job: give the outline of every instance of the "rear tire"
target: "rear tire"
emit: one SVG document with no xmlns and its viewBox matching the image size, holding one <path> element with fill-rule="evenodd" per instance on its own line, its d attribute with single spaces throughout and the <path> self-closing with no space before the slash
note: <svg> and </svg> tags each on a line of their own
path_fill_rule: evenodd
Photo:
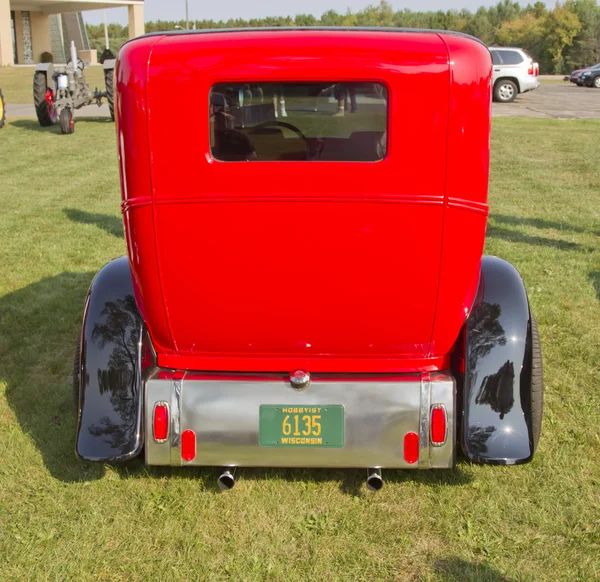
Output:
<svg viewBox="0 0 600 582">
<path fill-rule="evenodd" d="M 500 102 L 504 103 L 508 103 L 514 101 L 519 92 L 516 84 L 512 81 L 508 79 L 500 79 L 494 87 L 494 100 Z"/>
<path fill-rule="evenodd" d="M 42 127 L 46 127 L 54 125 L 57 120 L 57 113 L 53 106 L 54 96 L 52 89 L 48 87 L 46 75 L 43 71 L 39 71 L 34 74 L 33 90 L 36 113 L 39 122 Z"/>
<path fill-rule="evenodd" d="M 2 89 L 0 89 L 0 128 L 2 128 L 5 124 L 5 120 L 6 116 L 5 107 L 4 97 L 2 91 Z"/>
<path fill-rule="evenodd" d="M 531 403 L 533 446 L 535 452 L 537 447 L 541 433 L 543 410 L 544 385 L 543 380 L 543 367 L 541 345 L 537 323 L 532 313 L 531 316 L 532 355 L 531 374 L 532 372 L 531 384 Z"/>
<path fill-rule="evenodd" d="M 109 107 L 111 118 L 114 122 L 115 118 L 114 111 L 114 69 L 108 69 L 104 71 L 107 100 Z"/>
<path fill-rule="evenodd" d="M 74 133 L 74 125 L 73 116 L 70 108 L 63 108 L 60 113 L 60 126 L 62 134 L 70 134 Z"/>
</svg>

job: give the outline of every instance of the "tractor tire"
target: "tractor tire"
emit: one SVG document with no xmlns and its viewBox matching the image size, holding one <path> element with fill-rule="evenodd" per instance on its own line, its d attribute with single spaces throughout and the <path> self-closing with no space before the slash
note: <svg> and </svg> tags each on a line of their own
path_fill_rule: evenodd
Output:
<svg viewBox="0 0 600 582">
<path fill-rule="evenodd" d="M 5 107 L 4 97 L 2 91 L 2 89 L 0 89 L 0 128 L 2 128 L 5 124 L 5 120 L 6 116 Z"/>
<path fill-rule="evenodd" d="M 111 118 L 113 122 L 115 120 L 114 109 L 114 69 L 108 69 L 104 71 L 107 100 L 109 107 Z"/>
<path fill-rule="evenodd" d="M 51 89 L 48 87 L 46 75 L 42 70 L 35 73 L 33 85 L 34 103 L 38 120 L 42 127 L 46 127 L 54 125 L 57 120 L 57 113 L 53 106 L 54 96 Z"/>
<path fill-rule="evenodd" d="M 531 388 L 531 403 L 533 446 L 535 452 L 537 448 L 541 432 L 543 409 L 544 384 L 543 381 L 543 367 L 541 345 L 537 323 L 532 313 L 531 316 L 532 355 L 531 374 L 532 372 Z"/>
<path fill-rule="evenodd" d="M 62 134 L 70 134 L 74 133 L 74 128 L 73 115 L 70 108 L 63 108 L 60 113 L 60 128 Z"/>
<path fill-rule="evenodd" d="M 494 87 L 493 96 L 495 101 L 503 103 L 509 103 L 513 101 L 517 96 L 519 92 L 517 85 L 512 81 L 508 79 L 502 79 L 498 81 Z"/>
</svg>

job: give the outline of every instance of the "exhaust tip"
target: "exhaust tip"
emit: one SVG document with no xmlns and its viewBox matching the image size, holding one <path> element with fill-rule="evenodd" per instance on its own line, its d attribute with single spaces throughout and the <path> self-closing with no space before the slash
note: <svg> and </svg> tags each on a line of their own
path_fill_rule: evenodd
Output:
<svg viewBox="0 0 600 582">
<path fill-rule="evenodd" d="M 218 486 L 221 491 L 226 491 L 230 490 L 234 487 L 235 483 L 235 469 L 231 470 L 225 469 L 218 478 Z"/>
<path fill-rule="evenodd" d="M 367 470 L 367 482 L 366 480 L 368 490 L 373 492 L 378 491 L 382 488 L 384 483 L 382 478 L 380 469 L 372 468 Z"/>
</svg>

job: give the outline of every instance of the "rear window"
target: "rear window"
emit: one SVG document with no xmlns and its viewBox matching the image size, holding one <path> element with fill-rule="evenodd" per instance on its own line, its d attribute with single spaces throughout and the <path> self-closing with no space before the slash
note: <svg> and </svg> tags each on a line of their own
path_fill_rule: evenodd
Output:
<svg viewBox="0 0 600 582">
<path fill-rule="evenodd" d="M 352 82 L 335 82 L 299 83 L 224 83 L 213 86 L 209 94 L 210 145 L 213 158 L 222 161 L 352 161 L 375 162 L 385 157 L 387 149 L 387 126 L 388 96 L 386 87 L 378 83 Z"/>
<path fill-rule="evenodd" d="M 515 51 L 510 51 L 502 50 L 498 51 L 504 65 L 514 65 L 522 63 L 524 60 L 522 56 L 519 52 Z"/>
</svg>

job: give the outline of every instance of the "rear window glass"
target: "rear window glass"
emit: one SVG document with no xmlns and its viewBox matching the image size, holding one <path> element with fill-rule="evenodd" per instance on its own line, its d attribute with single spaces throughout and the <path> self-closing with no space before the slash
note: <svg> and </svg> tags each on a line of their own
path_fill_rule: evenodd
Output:
<svg viewBox="0 0 600 582">
<path fill-rule="evenodd" d="M 210 145 L 213 158 L 223 161 L 352 161 L 375 162 L 385 157 L 387 149 L 387 91 L 384 85 L 377 83 L 353 82 L 320 82 L 316 83 L 224 83 L 213 86 L 209 94 Z"/>
<path fill-rule="evenodd" d="M 503 64 L 508 65 L 513 65 L 522 63 L 524 59 L 521 54 L 515 51 L 499 51 Z"/>
</svg>

